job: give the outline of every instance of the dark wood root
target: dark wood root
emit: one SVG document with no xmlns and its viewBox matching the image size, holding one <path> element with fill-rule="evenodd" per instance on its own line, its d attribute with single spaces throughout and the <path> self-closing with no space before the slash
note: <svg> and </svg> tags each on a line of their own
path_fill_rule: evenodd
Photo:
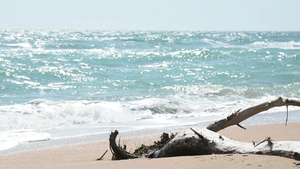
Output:
<svg viewBox="0 0 300 169">
<path fill-rule="evenodd" d="M 210 148 L 212 144 L 214 144 L 215 143 L 211 142 L 205 138 L 199 133 L 193 129 L 191 128 L 190 128 L 194 133 L 196 135 L 192 136 L 188 136 L 184 134 L 183 133 L 183 136 L 174 137 L 177 139 L 174 139 L 169 142 L 163 147 L 159 150 L 150 154 L 148 157 L 149 158 L 171 157 L 175 156 L 202 155 L 210 154 L 213 152 Z"/>
<path fill-rule="evenodd" d="M 110 149 L 113 155 L 112 160 L 120 160 L 127 159 L 138 158 L 138 156 L 136 156 L 122 149 L 121 147 L 117 146 L 116 142 L 116 138 L 118 134 L 118 131 L 116 130 L 113 132 L 111 132 L 109 140 L 110 144 Z"/>
<path fill-rule="evenodd" d="M 168 144 L 158 151 L 155 152 L 149 155 L 148 158 L 152 158 L 169 157 L 179 156 L 196 155 L 200 155 L 209 154 L 209 152 L 207 152 L 206 146 L 208 143 L 204 140 L 194 137 L 189 137 L 174 141 L 170 144 Z"/>
</svg>

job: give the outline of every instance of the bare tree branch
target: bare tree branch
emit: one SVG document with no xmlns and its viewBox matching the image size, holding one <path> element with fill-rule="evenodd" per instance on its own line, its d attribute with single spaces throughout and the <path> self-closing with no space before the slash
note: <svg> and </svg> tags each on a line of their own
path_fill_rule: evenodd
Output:
<svg viewBox="0 0 300 169">
<path fill-rule="evenodd" d="M 238 111 L 232 114 L 225 118 L 215 122 L 214 123 L 209 125 L 207 128 L 208 129 L 212 131 L 217 132 L 227 127 L 234 125 L 239 125 L 239 123 L 247 119 L 252 116 L 264 111 L 266 111 L 270 109 L 275 107 L 288 106 L 300 106 L 300 101 L 286 99 L 282 99 L 280 96 L 279 98 L 275 100 L 270 102 L 266 102 L 249 108 L 242 111 Z"/>
</svg>

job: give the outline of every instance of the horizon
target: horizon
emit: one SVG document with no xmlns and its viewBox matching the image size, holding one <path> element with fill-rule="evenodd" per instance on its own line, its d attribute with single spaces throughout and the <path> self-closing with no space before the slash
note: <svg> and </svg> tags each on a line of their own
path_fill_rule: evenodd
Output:
<svg viewBox="0 0 300 169">
<path fill-rule="evenodd" d="M 0 28 L 0 31 L 91 31 L 110 32 L 123 32 L 121 31 L 128 32 L 205 32 L 217 32 L 221 33 L 230 32 L 300 32 L 300 30 L 137 30 L 132 29 L 132 30 L 119 29 L 114 30 L 114 29 L 109 30 L 104 29 L 90 28 Z"/>
</svg>

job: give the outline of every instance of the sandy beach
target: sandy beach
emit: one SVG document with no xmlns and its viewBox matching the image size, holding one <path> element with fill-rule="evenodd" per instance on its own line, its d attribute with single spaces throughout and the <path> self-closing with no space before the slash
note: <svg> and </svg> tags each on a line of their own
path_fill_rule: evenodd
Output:
<svg viewBox="0 0 300 169">
<path fill-rule="evenodd" d="M 77 169 L 87 168 L 91 169 L 95 168 L 118 169 L 139 169 L 143 168 L 156 169 L 163 169 L 168 168 L 177 169 L 222 168 L 300 168 L 300 166 L 297 166 L 298 161 L 281 157 L 243 154 L 233 155 L 215 155 L 193 156 L 178 157 L 155 159 L 148 159 L 144 158 L 118 161 L 111 161 L 111 153 L 109 150 L 107 153 L 101 161 L 96 161 L 108 148 L 108 139 L 104 141 L 66 146 L 57 148 L 36 150 L 0 155 L 0 168 L 7 169 L 48 169 L 52 168 L 59 169 Z M 254 141 L 259 142 L 267 137 L 271 137 L 274 140 L 278 141 L 282 140 L 296 141 L 300 141 L 300 123 L 289 123 L 286 127 L 285 124 L 276 124 L 260 125 L 246 126 L 247 131 L 235 126 L 228 128 L 219 132 L 225 136 L 232 139 L 241 141 L 250 142 Z M 159 136 L 147 136 L 143 137 L 138 137 L 122 139 L 121 144 L 127 144 L 128 150 L 132 151 L 141 144 L 149 144 L 156 140 L 158 140 Z"/>
</svg>

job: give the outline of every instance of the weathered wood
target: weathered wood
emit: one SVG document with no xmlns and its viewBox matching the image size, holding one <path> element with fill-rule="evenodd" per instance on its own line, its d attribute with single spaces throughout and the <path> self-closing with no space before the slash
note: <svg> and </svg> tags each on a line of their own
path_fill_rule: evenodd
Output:
<svg viewBox="0 0 300 169">
<path fill-rule="evenodd" d="M 118 160 L 127 159 L 138 158 L 138 156 L 133 155 L 127 152 L 118 146 L 117 146 L 116 142 L 116 138 L 118 134 L 118 131 L 116 130 L 113 132 L 111 132 L 109 140 L 110 144 L 110 149 L 113 155 L 112 160 Z"/>
<path fill-rule="evenodd" d="M 241 111 L 239 110 L 227 117 L 210 125 L 206 128 L 190 129 L 177 134 L 172 140 L 167 142 L 163 147 L 147 155 L 147 157 L 152 158 L 169 157 L 176 156 L 193 155 L 216 154 L 226 154 L 230 153 L 243 154 L 259 154 L 274 155 L 291 158 L 298 160 L 300 160 L 300 141 L 273 141 L 270 137 L 257 144 L 240 142 L 229 139 L 217 133 L 216 132 L 232 125 L 237 125 L 242 128 L 245 128 L 239 124 L 239 123 L 256 114 L 271 109 L 269 108 L 284 106 L 300 106 L 300 101 L 285 99 L 279 98 L 273 101 L 264 103 Z M 110 139 L 110 147 L 113 154 L 113 159 L 122 159 L 137 158 L 138 156 L 129 153 L 117 146 L 115 142 L 118 131 L 116 130 L 115 132 L 111 132 Z"/>
<path fill-rule="evenodd" d="M 149 155 L 149 158 L 155 158 L 175 156 L 193 155 L 216 154 L 258 154 L 273 155 L 285 157 L 300 160 L 300 141 L 271 141 L 271 139 L 267 139 L 263 142 L 258 145 L 254 145 L 250 143 L 241 142 L 232 140 L 226 137 L 214 132 L 204 128 L 198 128 L 197 130 L 189 131 L 185 131 L 181 134 L 178 134 L 172 141 L 167 144 L 161 149 Z M 200 134 L 202 136 L 197 136 Z"/>
<path fill-rule="evenodd" d="M 212 153 L 209 147 L 210 142 L 205 138 L 200 135 L 200 134 L 195 131 L 194 130 L 195 135 L 189 135 L 189 136 L 185 133 L 181 135 L 176 135 L 172 140 L 159 150 L 152 153 L 147 156 L 149 158 L 172 157 L 175 156 L 196 155 L 201 155 L 210 154 Z"/>
<path fill-rule="evenodd" d="M 286 99 L 282 99 L 280 96 L 279 98 L 275 100 L 270 102 L 266 102 L 249 108 L 242 111 L 238 111 L 232 114 L 225 118 L 215 122 L 214 123 L 209 125 L 207 128 L 208 129 L 212 131 L 217 132 L 227 127 L 234 125 L 239 125 L 239 123 L 247 119 L 252 116 L 264 111 L 266 111 L 270 109 L 275 107 L 288 106 L 300 106 L 300 101 Z"/>
</svg>

